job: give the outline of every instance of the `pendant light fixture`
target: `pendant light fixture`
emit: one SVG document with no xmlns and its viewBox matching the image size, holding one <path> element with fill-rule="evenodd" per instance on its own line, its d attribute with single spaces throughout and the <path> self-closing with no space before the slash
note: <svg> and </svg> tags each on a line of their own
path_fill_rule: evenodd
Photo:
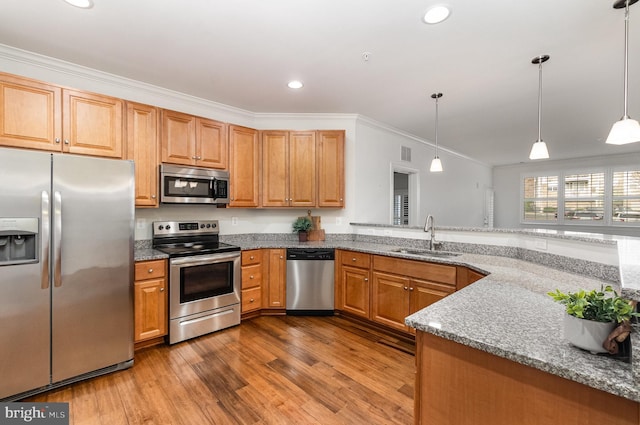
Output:
<svg viewBox="0 0 640 425">
<path fill-rule="evenodd" d="M 539 81 L 538 104 L 538 139 L 533 144 L 529 157 L 531 160 L 544 159 L 548 159 L 549 155 L 546 143 L 542 140 L 541 135 L 542 107 L 542 64 L 551 58 L 547 55 L 541 55 L 532 59 L 532 64 L 539 64 Z"/>
<path fill-rule="evenodd" d="M 619 145 L 640 142 L 640 125 L 637 120 L 631 119 L 628 115 L 628 49 L 629 27 L 629 6 L 637 2 L 637 0 L 619 0 L 614 3 L 614 9 L 625 8 L 625 45 L 624 68 L 624 114 L 622 118 L 612 126 L 611 130 L 605 143 L 610 144 Z"/>
<path fill-rule="evenodd" d="M 435 156 L 431 163 L 430 168 L 430 172 L 436 173 L 443 171 L 442 163 L 438 155 L 438 99 L 444 95 L 441 93 L 435 93 L 431 95 L 431 98 L 435 99 L 435 108 L 436 106 L 435 113 Z"/>
</svg>

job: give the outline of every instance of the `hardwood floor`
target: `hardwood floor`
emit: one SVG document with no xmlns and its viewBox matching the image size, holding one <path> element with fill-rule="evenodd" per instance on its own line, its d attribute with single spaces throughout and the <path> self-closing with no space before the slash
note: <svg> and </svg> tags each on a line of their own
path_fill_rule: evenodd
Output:
<svg viewBox="0 0 640 425">
<path fill-rule="evenodd" d="M 127 424 L 183 424 L 188 425 L 211 424 L 413 424 L 414 356 L 405 351 L 414 348 L 402 342 L 369 331 L 339 317 L 316 317 L 264 316 L 245 321 L 239 326 L 171 346 L 163 345 L 140 350 L 136 354 L 133 368 L 103 376 L 30 398 L 28 401 L 70 402 L 70 424 L 112 425 Z"/>
</svg>

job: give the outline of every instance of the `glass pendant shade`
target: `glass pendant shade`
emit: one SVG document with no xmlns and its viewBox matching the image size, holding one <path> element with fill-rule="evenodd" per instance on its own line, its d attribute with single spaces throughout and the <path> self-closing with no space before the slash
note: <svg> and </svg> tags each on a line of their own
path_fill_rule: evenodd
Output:
<svg viewBox="0 0 640 425">
<path fill-rule="evenodd" d="M 440 159 L 437 155 L 432 161 L 430 167 L 430 172 L 434 172 L 434 173 L 438 172 L 442 172 L 443 170 L 442 164 Z"/>
<path fill-rule="evenodd" d="M 533 145 L 530 153 L 529 158 L 533 160 L 540 159 L 548 159 L 549 155 L 547 147 L 545 142 L 541 140 L 537 140 Z"/>
<path fill-rule="evenodd" d="M 614 123 L 606 141 L 607 144 L 620 145 L 638 142 L 640 142 L 640 124 L 635 120 L 628 117 L 623 117 L 619 122 Z"/>
</svg>

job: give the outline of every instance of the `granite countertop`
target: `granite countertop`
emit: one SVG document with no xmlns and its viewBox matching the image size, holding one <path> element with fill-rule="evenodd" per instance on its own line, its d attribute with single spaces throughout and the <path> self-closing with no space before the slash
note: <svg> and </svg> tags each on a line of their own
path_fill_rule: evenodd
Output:
<svg viewBox="0 0 640 425">
<path fill-rule="evenodd" d="M 427 258 L 392 251 L 402 247 L 394 245 L 344 240 L 300 243 L 296 240 L 241 238 L 233 238 L 224 240 L 244 249 L 314 247 L 347 249 L 373 254 L 465 266 L 489 275 L 428 307 L 406 318 L 406 325 L 475 348 L 629 399 L 640 402 L 640 387 L 635 384 L 631 364 L 603 355 L 594 355 L 569 345 L 562 335 L 563 306 L 553 301 L 546 293 L 557 288 L 564 291 L 599 288 L 603 281 L 518 259 L 499 256 L 469 253 L 447 258 Z M 149 249 L 136 249 L 136 260 L 166 258 L 165 254 Z"/>
</svg>

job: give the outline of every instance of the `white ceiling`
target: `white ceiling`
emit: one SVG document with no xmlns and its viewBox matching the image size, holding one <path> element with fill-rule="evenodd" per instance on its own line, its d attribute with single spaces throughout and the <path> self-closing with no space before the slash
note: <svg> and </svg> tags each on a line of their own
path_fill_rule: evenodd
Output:
<svg viewBox="0 0 640 425">
<path fill-rule="evenodd" d="M 537 138 L 538 67 L 530 59 L 545 53 L 552 57 L 543 66 L 543 109 L 542 136 L 549 147 L 551 159 L 560 159 L 640 152 L 640 143 L 623 146 L 605 145 L 604 141 L 613 122 L 623 114 L 624 11 L 613 9 L 613 0 L 443 0 L 453 8 L 451 18 L 438 25 L 425 25 L 420 18 L 429 6 L 444 2 L 432 0 L 94 0 L 94 8 L 82 11 L 59 0 L 3 0 L 0 16 L 0 43 L 255 112 L 315 112 L 358 113 L 427 140 L 434 140 L 435 106 L 430 94 L 437 91 L 445 93 L 439 104 L 439 145 L 492 165 L 527 162 L 531 145 Z M 640 6 L 631 6 L 629 115 L 640 120 Z M 300 78 L 306 86 L 297 92 L 286 87 L 287 81 Z M 362 52 L 370 52 L 369 61 L 363 61 Z"/>
</svg>

